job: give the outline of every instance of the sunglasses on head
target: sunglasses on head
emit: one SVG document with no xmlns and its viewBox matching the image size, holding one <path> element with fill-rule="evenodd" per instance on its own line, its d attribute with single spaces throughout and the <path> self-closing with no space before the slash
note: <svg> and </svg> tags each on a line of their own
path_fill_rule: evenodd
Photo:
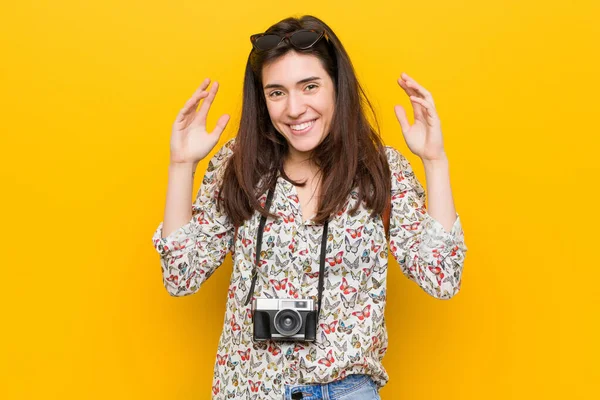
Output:
<svg viewBox="0 0 600 400">
<path fill-rule="evenodd" d="M 282 42 L 286 40 L 293 46 L 298 49 L 307 49 L 313 46 L 323 37 L 329 40 L 328 36 L 324 31 L 308 29 L 303 29 L 285 34 L 265 33 L 256 34 L 251 36 L 250 40 L 254 48 L 261 51 L 268 50 L 275 48 Z"/>
</svg>

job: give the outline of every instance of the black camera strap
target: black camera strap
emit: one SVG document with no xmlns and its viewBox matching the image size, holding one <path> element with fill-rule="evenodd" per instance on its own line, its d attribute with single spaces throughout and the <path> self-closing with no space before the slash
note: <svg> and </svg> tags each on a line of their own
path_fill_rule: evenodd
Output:
<svg viewBox="0 0 600 400">
<path fill-rule="evenodd" d="M 261 218 L 257 233 L 256 246 L 256 253 L 255 264 L 253 268 L 252 275 L 252 279 L 250 289 L 248 293 L 245 305 L 248 305 L 254 291 L 257 275 L 257 271 L 259 264 L 260 260 L 260 256 L 262 244 L 262 240 L 264 229 L 266 222 L 266 217 L 263 215 Z M 268 193 L 265 206 L 265 210 L 269 212 L 273 196 L 275 190 L 271 189 Z"/>
<path fill-rule="evenodd" d="M 257 233 L 256 252 L 256 259 L 252 274 L 252 279 L 250 289 L 245 304 L 248 305 L 254 292 L 257 276 L 257 272 L 260 265 L 260 258 L 264 228 L 267 218 L 263 215 L 261 218 Z M 320 315 L 322 293 L 324 281 L 324 273 L 328 232 L 328 221 L 325 221 L 323 229 L 321 248 L 319 273 L 318 292 L 318 312 Z M 266 200 L 265 209 L 269 212 L 274 192 L 274 189 L 270 189 Z"/>
</svg>

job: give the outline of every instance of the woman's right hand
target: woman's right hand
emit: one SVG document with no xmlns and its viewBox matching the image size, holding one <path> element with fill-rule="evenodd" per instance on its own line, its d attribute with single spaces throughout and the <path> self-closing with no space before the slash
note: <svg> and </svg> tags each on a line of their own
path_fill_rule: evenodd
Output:
<svg viewBox="0 0 600 400">
<path fill-rule="evenodd" d="M 171 153 L 170 158 L 171 164 L 188 164 L 195 165 L 201 160 L 206 157 L 218 142 L 221 134 L 225 128 L 229 120 L 229 115 L 225 114 L 219 118 L 213 131 L 209 133 L 206 129 L 206 121 L 208 112 L 218 90 L 218 82 L 214 82 L 209 92 L 206 90 L 210 83 L 210 78 L 206 78 L 200 86 L 179 112 L 173 125 L 170 146 Z M 204 100 L 198 112 L 196 112 L 197 105 L 203 98 Z"/>
</svg>

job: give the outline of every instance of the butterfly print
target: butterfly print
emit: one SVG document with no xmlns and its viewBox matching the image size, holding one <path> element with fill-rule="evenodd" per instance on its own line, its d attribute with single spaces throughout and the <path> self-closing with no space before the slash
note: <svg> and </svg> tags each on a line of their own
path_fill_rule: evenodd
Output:
<svg viewBox="0 0 600 400">
<path fill-rule="evenodd" d="M 351 242 L 348 236 L 345 237 L 346 245 L 346 250 L 351 252 L 353 253 L 357 253 L 362 243 L 363 239 L 361 238 L 354 242 Z"/>
<path fill-rule="evenodd" d="M 263 385 L 260 387 L 262 391 L 265 395 L 268 395 L 273 388 L 266 388 L 265 385 Z"/>
<path fill-rule="evenodd" d="M 336 239 L 334 237 L 333 243 L 332 241 L 334 251 L 335 250 L 340 249 L 344 243 L 344 241 L 345 240 L 341 239 L 338 241 L 334 240 Z"/>
<path fill-rule="evenodd" d="M 323 364 L 329 367 L 330 366 L 335 362 L 335 360 L 332 355 L 333 350 L 329 350 L 326 357 L 324 358 L 319 359 L 318 362 L 319 364 Z"/>
<path fill-rule="evenodd" d="M 362 344 L 358 334 L 353 334 L 352 337 L 351 344 L 353 348 L 360 349 L 362 346 Z"/>
<path fill-rule="evenodd" d="M 275 236 L 269 236 L 266 241 L 266 243 L 265 243 L 267 247 L 272 248 L 275 246 Z"/>
<path fill-rule="evenodd" d="M 334 266 L 337 264 L 341 264 L 342 260 L 343 251 L 341 251 L 337 253 L 335 257 L 328 257 L 327 256 L 326 261 L 329 265 L 330 266 Z"/>
<path fill-rule="evenodd" d="M 290 297 L 291 298 L 299 298 L 299 288 L 297 288 L 293 285 L 290 283 L 288 283 L 289 291 L 288 289 L 288 294 Z"/>
<path fill-rule="evenodd" d="M 358 187 L 351 190 L 341 208 L 331 215 L 326 242 L 326 264 L 321 312 L 317 324 L 317 340 L 313 342 L 254 342 L 251 304 L 245 304 L 255 263 L 260 214 L 255 212 L 236 229 L 225 212 L 216 206 L 224 175 L 235 148 L 233 138 L 219 149 L 209 162 L 191 209 L 192 215 L 190 221 L 163 238 L 161 221 L 152 238 L 154 247 L 159 254 L 163 283 L 169 294 L 180 297 L 194 294 L 230 256 L 233 266 L 226 296 L 226 316 L 215 358 L 211 394 L 214 400 L 230 399 L 270 400 L 283 398 L 285 383 L 322 383 L 344 378 L 349 374 L 369 373 L 379 388 L 386 384 L 388 376 L 381 360 L 387 349 L 387 336 L 384 319 L 388 255 L 394 257 L 403 274 L 434 298 L 449 299 L 460 290 L 466 246 L 459 216 L 449 232 L 427 213 L 425 190 L 416 177 L 408 160 L 392 147 L 384 147 L 390 171 L 391 191 L 390 233 L 388 241 L 381 216 L 373 216 L 359 196 Z M 302 220 L 297 188 L 278 173 L 271 209 L 278 217 L 266 219 L 258 268 L 260 275 L 251 298 L 317 298 L 322 225 Z M 266 175 L 260 178 L 258 187 L 267 188 L 270 178 Z M 257 200 L 264 207 L 268 193 L 263 189 Z"/>
<path fill-rule="evenodd" d="M 356 229 L 347 228 L 346 230 L 350 235 L 353 238 L 351 239 L 355 239 L 362 236 L 362 231 L 364 227 L 365 226 L 362 226 L 357 229 L 355 230 Z"/>
<path fill-rule="evenodd" d="M 270 279 L 270 282 L 276 290 L 285 290 L 288 279 L 286 278 L 285 278 L 281 280 Z"/>
<path fill-rule="evenodd" d="M 370 260 L 370 250 L 368 249 L 364 249 L 361 257 L 361 261 L 364 263 L 368 263 Z"/>
<path fill-rule="evenodd" d="M 275 360 L 273 360 L 267 353 L 266 365 L 267 363 L 266 368 L 270 370 L 273 370 L 278 371 L 281 366 L 282 366 L 284 361 L 284 357 L 280 357 Z"/>
<path fill-rule="evenodd" d="M 251 381 L 253 380 L 248 380 L 250 387 L 251 392 L 258 392 L 259 388 L 260 384 L 261 386 L 261 381 L 255 382 Z"/>
<path fill-rule="evenodd" d="M 233 370 L 234 370 L 239 363 L 239 361 L 233 361 L 230 359 L 228 359 L 226 363 L 227 367 Z"/>
<path fill-rule="evenodd" d="M 382 301 L 385 300 L 385 290 L 380 290 L 382 291 L 378 294 L 370 292 L 369 294 L 375 304 L 377 304 Z"/>
<path fill-rule="evenodd" d="M 331 347 L 331 343 L 328 339 L 324 331 L 321 331 L 321 339 L 318 343 L 317 341 L 317 347 L 318 347 L 322 350 L 324 350 Z"/>
<path fill-rule="evenodd" d="M 276 342 L 271 342 L 269 343 L 268 352 L 275 356 L 281 353 L 281 349 L 274 343 Z"/>
<path fill-rule="evenodd" d="M 359 264 L 360 260 L 359 258 L 356 258 L 354 262 L 349 261 L 349 260 L 344 257 L 344 261 L 346 265 L 350 271 L 355 270 L 359 268 Z"/>
<path fill-rule="evenodd" d="M 340 352 L 345 352 L 347 351 L 347 347 L 348 343 L 346 342 L 344 342 L 343 346 L 338 343 L 339 342 L 334 342 L 335 345 Z"/>
<path fill-rule="evenodd" d="M 277 244 L 278 248 L 283 248 L 290 245 L 291 241 L 292 240 L 283 242 L 280 236 L 277 236 Z"/>
<path fill-rule="evenodd" d="M 292 347 L 288 348 L 285 354 L 285 359 L 289 361 L 294 359 L 294 351 Z"/>
<path fill-rule="evenodd" d="M 334 303 L 330 302 L 330 301 L 328 297 L 327 296 L 324 300 L 324 308 L 329 310 L 334 309 L 338 309 L 336 308 L 340 305 L 341 301 L 333 302 Z"/>
<path fill-rule="evenodd" d="M 238 331 L 241 329 L 239 324 L 236 323 L 236 320 L 235 315 L 233 315 L 231 320 L 230 323 L 231 328 L 233 332 Z"/>
<path fill-rule="evenodd" d="M 346 324 L 344 321 L 340 320 L 339 323 L 338 330 L 340 333 L 344 333 L 348 334 L 352 333 L 353 327 L 354 329 L 355 324 L 350 324 L 346 325 Z"/>
<path fill-rule="evenodd" d="M 360 321 L 371 316 L 370 312 L 371 306 L 369 303 L 362 311 L 358 311 L 352 312 L 352 315 L 356 316 Z"/>
<path fill-rule="evenodd" d="M 378 281 L 374 276 L 371 278 L 373 285 L 373 289 L 378 289 L 382 286 L 383 282 L 383 278 L 381 281 Z"/>
<path fill-rule="evenodd" d="M 250 357 L 250 349 L 247 349 L 245 352 L 243 351 L 238 350 L 239 355 L 241 356 L 241 361 L 248 361 Z"/>
<path fill-rule="evenodd" d="M 339 289 L 345 294 L 347 295 L 348 294 L 353 293 L 357 291 L 357 289 L 353 287 L 350 287 L 346 279 L 347 278 L 342 278 L 342 284 L 341 284 Z"/>
<path fill-rule="evenodd" d="M 318 270 L 317 272 L 308 272 L 304 273 L 311 279 L 315 279 L 318 278 L 319 274 Z"/>
<path fill-rule="evenodd" d="M 350 356 L 349 359 L 350 363 L 358 363 L 360 359 L 360 355 L 358 354 L 354 355 L 356 356 Z"/>
<path fill-rule="evenodd" d="M 301 357 L 300 362 L 300 369 L 305 371 L 309 373 L 315 370 L 317 366 L 307 367 L 303 357 L 302 359 Z"/>
<path fill-rule="evenodd" d="M 224 355 L 217 354 L 217 364 L 220 365 L 225 365 L 226 362 L 228 357 L 228 354 L 224 354 Z"/>
<path fill-rule="evenodd" d="M 358 293 L 356 293 L 349 298 L 351 299 L 346 299 L 341 293 L 340 296 L 341 300 L 345 308 L 350 309 L 354 308 L 356 304 L 357 296 L 358 298 Z"/>
<path fill-rule="evenodd" d="M 328 334 L 334 332 L 335 332 L 335 327 L 338 321 L 334 321 L 329 324 L 320 324 L 320 327 Z"/>
</svg>

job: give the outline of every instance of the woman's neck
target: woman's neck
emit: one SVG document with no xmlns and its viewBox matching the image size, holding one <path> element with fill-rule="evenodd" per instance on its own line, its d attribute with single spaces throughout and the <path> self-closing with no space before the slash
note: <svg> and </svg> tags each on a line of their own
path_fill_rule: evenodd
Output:
<svg viewBox="0 0 600 400">
<path fill-rule="evenodd" d="M 287 176 L 291 179 L 297 181 L 302 181 L 306 179 L 310 181 L 318 175 L 319 169 L 310 158 L 310 154 L 304 153 L 290 153 L 284 160 L 284 169 Z"/>
</svg>

